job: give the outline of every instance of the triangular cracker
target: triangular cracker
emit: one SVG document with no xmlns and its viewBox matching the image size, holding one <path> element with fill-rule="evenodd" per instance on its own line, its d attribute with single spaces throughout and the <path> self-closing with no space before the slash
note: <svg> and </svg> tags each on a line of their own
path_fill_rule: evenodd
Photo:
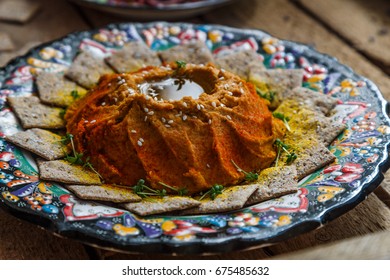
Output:
<svg viewBox="0 0 390 280">
<path fill-rule="evenodd" d="M 203 42 L 199 41 L 194 41 L 196 42 L 191 42 L 186 44 L 180 45 L 175 46 L 167 50 L 159 52 L 159 54 L 163 62 L 168 63 L 166 62 L 184 61 L 188 63 L 197 64 L 206 64 L 209 62 L 213 62 L 213 57 L 210 50 L 208 48 Z"/>
<path fill-rule="evenodd" d="M 6 136 L 6 140 L 37 155 L 45 159 L 49 160 L 53 160 L 65 157 L 69 151 L 69 147 L 61 143 L 61 136 L 57 134 L 53 133 L 49 131 L 37 128 L 33 128 L 25 131 L 20 131 L 10 136 Z"/>
<path fill-rule="evenodd" d="M 259 180 L 254 184 L 257 188 L 255 192 L 250 196 L 245 205 L 250 205 L 261 202 L 267 200 L 275 198 L 288 194 L 296 192 L 298 188 L 297 172 L 295 166 L 284 166 L 282 167 L 271 167 L 263 170 L 259 175 Z"/>
<path fill-rule="evenodd" d="M 139 215 L 143 216 L 162 213 L 169 212 L 186 209 L 197 206 L 201 203 L 196 200 L 189 197 L 175 196 L 166 196 L 162 198 L 154 197 L 144 199 L 140 202 L 121 204 L 124 208 Z"/>
<path fill-rule="evenodd" d="M 100 185 L 101 183 L 99 176 L 95 173 L 81 166 L 77 165 L 73 165 L 68 162 L 64 160 L 47 161 L 43 161 L 39 160 L 38 165 L 40 175 L 40 179 L 45 180 L 70 184 Z"/>
<path fill-rule="evenodd" d="M 205 198 L 200 201 L 201 203 L 199 206 L 186 210 L 180 212 L 181 215 L 203 214 L 208 213 L 214 213 L 225 212 L 242 208 L 250 196 L 256 191 L 257 187 L 256 185 L 244 185 L 240 186 L 226 187 L 221 195 L 220 193 L 213 201 L 211 198 Z"/>
<path fill-rule="evenodd" d="M 333 140 L 343 131 L 346 129 L 346 125 L 336 120 L 331 117 L 327 117 L 321 113 L 315 111 L 311 108 L 305 105 L 303 105 L 299 102 L 294 100 L 286 100 L 279 106 L 275 112 L 282 114 L 290 119 L 288 122 L 292 130 L 291 133 L 295 133 L 297 129 L 303 133 L 317 135 L 317 139 L 321 142 L 326 146 L 330 145 Z"/>
<path fill-rule="evenodd" d="M 327 148 L 324 144 L 318 142 L 318 143 L 313 142 L 299 153 L 297 159 L 291 164 L 296 167 L 298 179 L 301 179 L 319 169 L 320 168 L 325 166 L 333 162 L 336 158 Z"/>
<path fill-rule="evenodd" d="M 46 72 L 42 72 L 38 74 L 38 75 L 36 80 L 40 98 L 43 103 L 45 103 L 61 107 L 66 107 L 72 104 L 75 100 L 75 99 L 83 97 L 87 91 L 83 88 L 79 86 L 75 83 L 67 79 L 61 74 Z M 77 96 L 71 95 L 75 92 Z"/>
<path fill-rule="evenodd" d="M 101 76 L 105 74 L 113 73 L 113 71 L 105 62 L 103 58 L 98 57 L 94 55 L 89 52 L 84 51 L 79 54 L 74 60 L 67 72 L 66 76 L 80 85 L 84 87 L 89 89 L 95 86 L 98 82 Z"/>
<path fill-rule="evenodd" d="M 302 87 L 298 87 L 290 91 L 288 95 L 285 96 L 286 99 L 291 99 L 295 100 L 308 107 L 325 115 L 328 115 L 333 108 L 337 105 L 337 99 L 325 94 L 306 88 Z"/>
<path fill-rule="evenodd" d="M 289 96 L 291 90 L 297 87 L 301 87 L 302 85 L 304 71 L 301 69 L 274 69 L 268 70 L 251 67 L 249 75 L 249 81 L 255 84 L 259 91 L 266 95 L 271 93 L 273 94 L 270 106 L 271 108 L 275 108 L 284 100 Z"/>
<path fill-rule="evenodd" d="M 20 120 L 22 125 L 24 129 L 33 128 L 59 129 L 64 127 L 65 123 L 61 116 L 62 109 L 55 107 L 51 107 L 47 105 L 41 103 L 39 98 L 35 96 L 30 96 L 26 97 L 8 97 L 8 101 L 13 110 L 17 116 Z"/>
<path fill-rule="evenodd" d="M 65 185 L 66 188 L 75 194 L 82 199 L 89 199 L 93 200 L 106 201 L 118 203 L 133 202 L 137 202 L 141 201 L 141 197 L 140 197 L 133 192 L 133 190 L 127 187 L 122 187 L 115 185 L 104 184 L 102 185 Z"/>
<path fill-rule="evenodd" d="M 250 70 L 251 68 L 260 69 L 265 69 L 262 60 L 262 56 L 254 50 L 250 49 L 250 50 L 232 52 L 221 56 L 217 56 L 215 59 L 215 63 L 218 67 L 233 73 L 245 79 L 248 79 Z"/>
<path fill-rule="evenodd" d="M 106 61 L 116 72 L 121 73 L 132 72 L 146 66 L 157 66 L 161 64 L 161 62 L 156 52 L 152 51 L 146 44 L 140 41 L 133 41 L 125 44 L 123 48 L 110 56 L 106 58 Z"/>
</svg>

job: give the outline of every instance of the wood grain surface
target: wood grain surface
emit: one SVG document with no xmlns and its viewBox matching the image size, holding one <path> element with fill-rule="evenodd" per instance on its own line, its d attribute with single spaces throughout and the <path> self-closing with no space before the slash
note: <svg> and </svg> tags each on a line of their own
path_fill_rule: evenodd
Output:
<svg viewBox="0 0 390 280">
<path fill-rule="evenodd" d="M 299 0 L 301 4 L 322 21 L 325 25 L 330 27 L 333 31 L 343 38 L 355 48 L 374 60 L 374 62 L 379 64 L 390 75 L 390 43 L 390 1 L 386 0 L 342 0 L 321 0 L 317 1 L 307 0 Z"/>
<path fill-rule="evenodd" d="M 320 51 L 335 57 L 358 73 L 370 79 L 378 85 L 386 99 L 390 100 L 390 79 L 388 73 L 389 57 L 388 12 L 385 0 L 374 0 L 370 1 L 358 0 L 339 1 L 335 0 L 302 0 L 298 1 L 282 0 L 245 0 L 198 17 L 188 19 L 186 22 L 223 24 L 235 27 L 261 29 L 279 38 L 296 41 L 311 45 Z M 261 259 L 275 257 L 290 259 L 352 259 L 356 258 L 371 259 L 389 258 L 390 241 L 387 235 L 390 228 L 390 174 L 387 173 L 384 181 L 379 188 L 357 207 L 319 229 L 290 239 L 281 243 L 261 249 L 217 255 L 180 257 L 151 254 L 124 254 L 88 247 L 74 241 L 59 238 L 26 222 L 22 222 L 0 210 L 0 259 L 84 259 L 88 258 L 107 259 Z M 0 30 L 9 34 L 15 46 L 15 52 L 0 52 L 0 65 L 13 56 L 25 51 L 24 46 L 28 47 L 35 42 L 46 42 L 62 36 L 70 32 L 100 27 L 113 22 L 132 21 L 91 10 L 77 7 L 64 0 L 35 0 L 42 3 L 42 10 L 27 24 L 16 24 L 0 22 Z M 345 18 L 350 19 L 346 24 Z M 347 13 L 349 17 L 342 17 Z"/>
</svg>

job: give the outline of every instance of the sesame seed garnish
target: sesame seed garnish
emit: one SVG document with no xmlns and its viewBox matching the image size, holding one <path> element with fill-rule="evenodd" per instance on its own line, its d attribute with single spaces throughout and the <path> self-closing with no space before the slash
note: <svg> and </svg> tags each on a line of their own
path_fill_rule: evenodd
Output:
<svg viewBox="0 0 390 280">
<path fill-rule="evenodd" d="M 145 107 L 144 110 L 146 113 L 149 112 L 149 109 Z"/>
<path fill-rule="evenodd" d="M 208 121 L 208 124 L 211 124 L 212 122 L 212 120 L 210 118 Z"/>
<path fill-rule="evenodd" d="M 148 118 L 148 116 L 145 116 L 144 121 L 146 122 Z"/>
<path fill-rule="evenodd" d="M 207 168 L 210 168 L 210 165 L 208 164 L 206 164 Z"/>
<path fill-rule="evenodd" d="M 173 120 L 169 120 L 168 123 L 168 124 L 172 124 L 174 121 Z"/>
<path fill-rule="evenodd" d="M 226 91 L 229 87 L 228 84 L 224 84 L 224 88 Z"/>
<path fill-rule="evenodd" d="M 94 120 L 90 121 L 90 123 L 95 123 L 96 121 L 97 120 Z"/>
<path fill-rule="evenodd" d="M 215 108 L 217 107 L 217 105 L 215 101 L 214 101 L 210 104 Z"/>
<path fill-rule="evenodd" d="M 182 119 L 183 119 L 184 122 L 187 118 L 187 115 L 183 115 Z"/>
<path fill-rule="evenodd" d="M 224 77 L 222 76 L 218 79 L 220 80 L 224 80 Z"/>
<path fill-rule="evenodd" d="M 187 107 L 187 103 L 185 102 L 183 102 L 183 106 L 186 107 Z"/>
<path fill-rule="evenodd" d="M 165 124 L 165 127 L 170 128 L 171 126 L 169 124 Z"/>
<path fill-rule="evenodd" d="M 240 88 L 240 92 L 243 94 L 244 93 L 243 88 Z"/>
<path fill-rule="evenodd" d="M 228 95 L 233 96 L 233 93 L 229 91 L 227 93 Z"/>
<path fill-rule="evenodd" d="M 201 108 L 200 104 L 197 104 L 197 109 L 200 110 L 201 110 Z"/>
<path fill-rule="evenodd" d="M 140 148 L 143 144 L 139 139 L 137 142 L 138 146 L 140 146 Z"/>
<path fill-rule="evenodd" d="M 135 134 L 136 132 L 137 134 L 136 130 L 131 130 L 131 133 Z"/>
<path fill-rule="evenodd" d="M 150 111 L 146 114 L 150 115 L 154 115 L 154 111 Z"/>
<path fill-rule="evenodd" d="M 90 121 L 86 120 L 85 119 L 84 123 L 88 123 Z"/>
<path fill-rule="evenodd" d="M 197 116 L 193 115 L 192 118 L 197 119 Z"/>
<path fill-rule="evenodd" d="M 114 102 L 117 102 L 117 98 L 115 96 L 114 98 Z"/>
<path fill-rule="evenodd" d="M 110 83 L 108 84 L 109 88 L 112 84 Z"/>
<path fill-rule="evenodd" d="M 106 102 L 102 102 L 101 105 L 101 106 L 105 106 L 106 104 Z"/>
<path fill-rule="evenodd" d="M 148 100 L 150 100 L 150 96 L 146 95 L 145 94 L 145 99 Z"/>
<path fill-rule="evenodd" d="M 139 138 L 139 142 L 140 140 L 143 144 L 144 140 L 143 138 Z"/>
<path fill-rule="evenodd" d="M 230 121 L 232 119 L 230 115 L 226 115 L 226 116 Z"/>
<path fill-rule="evenodd" d="M 161 119 L 164 124 L 166 121 L 166 120 L 163 116 Z"/>
</svg>

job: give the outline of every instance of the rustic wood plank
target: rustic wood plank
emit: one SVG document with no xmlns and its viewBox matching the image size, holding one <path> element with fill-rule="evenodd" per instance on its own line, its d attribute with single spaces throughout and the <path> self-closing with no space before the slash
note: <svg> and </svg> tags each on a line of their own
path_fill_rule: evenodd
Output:
<svg viewBox="0 0 390 280">
<path fill-rule="evenodd" d="M 387 172 L 385 175 L 384 181 L 383 181 L 378 189 L 376 189 L 374 193 L 390 208 L 390 172 Z"/>
<path fill-rule="evenodd" d="M 34 225 L 18 219 L 10 215 L 3 210 L 0 210 L 0 260 L 11 259 L 39 259 L 43 260 L 54 259 L 87 259 L 89 258 L 83 247 L 80 243 L 66 239 L 57 237 L 45 230 L 43 230 Z"/>
<path fill-rule="evenodd" d="M 32 42 L 46 42 L 65 35 L 71 32 L 88 29 L 88 26 L 71 4 L 65 0 L 52 1 L 50 0 L 35 0 L 40 2 L 42 8 L 32 20 L 25 24 L 19 24 L 3 22 L 0 22 L 0 29 L 10 35 L 15 46 L 15 50 L 11 52 L 0 52 L 0 66 L 4 64 L 13 57 L 25 53 L 31 45 Z M 64 24 L 64 19 L 66 19 L 66 24 Z"/>
<path fill-rule="evenodd" d="M 283 254 L 273 259 L 304 260 L 379 260 L 381 259 L 386 260 L 390 259 L 390 231 L 383 231 L 372 234 L 366 235 L 362 237 L 358 237 L 336 242 L 329 244 L 318 246 L 312 249 L 307 249 L 287 254 Z"/>
<path fill-rule="evenodd" d="M 271 256 L 262 249 L 258 249 L 246 251 L 226 253 L 225 254 L 199 255 L 191 255 L 175 256 L 160 254 L 131 254 L 117 253 L 104 250 L 100 249 L 97 249 L 97 253 L 100 258 L 109 260 L 116 259 L 141 260 L 165 259 L 168 260 L 191 260 L 189 259 L 198 260 L 227 260 L 231 259 L 242 260 L 265 259 Z"/>
<path fill-rule="evenodd" d="M 321 228 L 316 230 L 296 237 L 267 248 L 275 255 L 277 255 L 315 246 L 355 236 L 360 236 L 375 232 L 386 230 L 390 230 L 390 209 L 384 205 L 385 204 L 372 193 L 366 200 L 350 211 Z"/>
<path fill-rule="evenodd" d="M 390 78 L 378 68 L 351 47 L 346 44 L 339 38 L 320 25 L 311 17 L 292 3 L 287 0 L 259 1 L 251 0 L 245 1 L 238 1 L 230 7 L 225 7 L 205 15 L 204 20 L 209 23 L 214 23 L 232 26 L 242 28 L 250 28 L 261 29 L 279 38 L 296 41 L 315 46 L 319 51 L 333 56 L 339 59 L 343 63 L 351 67 L 358 73 L 374 81 L 379 87 L 386 98 L 390 99 Z"/>
<path fill-rule="evenodd" d="M 389 14 L 390 8 L 390 2 L 387 0 L 373 0 L 369 1 L 363 0 L 346 0 L 342 1 L 336 0 L 319 0 L 315 1 L 309 0 L 297 0 L 333 30 L 350 42 L 353 46 L 378 62 L 379 65 L 383 66 L 386 72 L 390 74 L 390 18 Z"/>
</svg>

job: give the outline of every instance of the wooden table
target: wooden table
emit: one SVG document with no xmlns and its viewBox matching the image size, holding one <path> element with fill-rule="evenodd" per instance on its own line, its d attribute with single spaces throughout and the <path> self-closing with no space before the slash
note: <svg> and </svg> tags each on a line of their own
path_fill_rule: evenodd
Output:
<svg viewBox="0 0 390 280">
<path fill-rule="evenodd" d="M 243 28 L 255 28 L 262 29 L 279 38 L 302 42 L 316 47 L 319 51 L 332 55 L 351 67 L 358 73 L 369 78 L 377 84 L 386 98 L 390 100 L 390 2 L 386 0 L 301 0 L 297 1 L 281 0 L 241 0 L 232 5 L 186 21 L 206 23 L 214 23 Z M 369 259 L 390 258 L 390 177 L 389 172 L 380 187 L 363 202 L 351 211 L 319 229 L 262 249 L 210 256 L 184 256 L 189 259 L 262 259 L 266 258 L 301 259 L 329 259 L 334 258 L 357 259 Z M 20 221 L 0 209 L 0 259 L 177 259 L 171 256 L 149 254 L 143 255 L 129 255 L 110 252 L 90 247 L 74 241 L 57 237 L 48 232 L 28 223 Z M 16 55 L 23 53 L 33 45 L 60 37 L 70 32 L 99 27 L 112 22 L 132 21 L 77 7 L 64 0 L 35 0 L 41 2 L 42 7 L 38 14 L 26 24 L 20 24 L 0 22 L 0 30 L 10 34 L 16 49 L 10 52 L 0 52 L 0 65 Z"/>
</svg>

